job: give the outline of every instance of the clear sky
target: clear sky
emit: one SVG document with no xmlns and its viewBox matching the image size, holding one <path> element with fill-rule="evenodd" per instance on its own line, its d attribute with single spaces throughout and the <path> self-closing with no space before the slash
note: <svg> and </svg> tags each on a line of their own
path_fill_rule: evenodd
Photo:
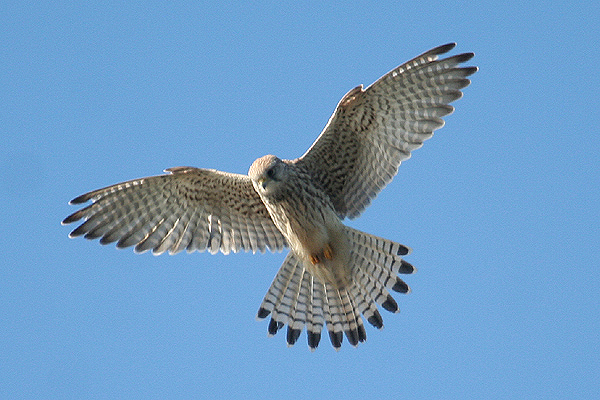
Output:
<svg viewBox="0 0 600 400">
<path fill-rule="evenodd" d="M 346 399 L 591 398 L 600 396 L 600 233 L 599 35 L 597 2 L 404 2 L 389 1 L 340 3 L 222 2 L 83 2 L 7 1 L 0 6 L 0 239 L 3 250 L 0 265 L 0 399 L 107 398 L 342 398 Z M 409 260 L 419 272 L 407 278 L 413 293 L 396 296 L 402 311 L 397 315 L 383 313 L 385 329 L 367 328 L 367 343 L 334 351 L 325 337 L 316 353 L 309 352 L 304 332 L 295 347 L 287 348 L 284 335 L 267 338 L 267 322 L 255 322 L 255 313 L 285 254 L 184 254 L 155 257 L 67 236 L 72 228 L 59 225 L 62 219 L 77 209 L 66 202 L 81 193 L 128 179 L 159 174 L 164 168 L 187 165 L 244 173 L 255 158 L 270 153 L 289 159 L 301 155 L 319 134 L 340 98 L 358 83 L 369 84 L 399 64 L 432 47 L 452 41 L 459 43 L 453 53 L 472 51 L 477 54 L 469 64 L 481 67 L 444 127 L 400 167 L 398 176 L 351 226 L 413 247 Z"/>
</svg>

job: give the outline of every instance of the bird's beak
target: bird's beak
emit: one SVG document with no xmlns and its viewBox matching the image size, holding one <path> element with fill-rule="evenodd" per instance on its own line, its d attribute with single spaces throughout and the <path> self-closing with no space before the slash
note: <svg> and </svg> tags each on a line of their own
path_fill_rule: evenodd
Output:
<svg viewBox="0 0 600 400">
<path fill-rule="evenodd" d="M 264 177 L 260 177 L 258 180 L 259 185 L 262 186 L 263 189 L 266 189 L 267 181 L 268 180 Z"/>
</svg>

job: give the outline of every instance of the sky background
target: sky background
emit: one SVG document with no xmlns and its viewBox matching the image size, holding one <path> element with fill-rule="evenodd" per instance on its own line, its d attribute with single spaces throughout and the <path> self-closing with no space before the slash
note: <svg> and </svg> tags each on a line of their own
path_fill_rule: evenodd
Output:
<svg viewBox="0 0 600 400">
<path fill-rule="evenodd" d="M 0 240 L 3 250 L 0 265 L 0 399 L 183 398 L 445 398 L 592 398 L 600 396 L 600 176 L 598 7 L 595 1 L 508 2 L 424 1 L 413 4 L 392 1 L 339 3 L 223 2 L 86 2 L 4 1 L 0 7 Z M 309 352 L 304 331 L 295 347 L 286 348 L 284 333 L 268 339 L 266 322 L 255 322 L 255 312 L 286 254 L 184 254 L 156 257 L 66 236 L 76 226 L 61 226 L 59 221 L 77 209 L 66 202 L 84 192 L 129 179 L 158 174 L 165 168 L 186 165 L 244 173 L 255 158 L 270 153 L 287 159 L 302 155 L 318 135 L 344 93 L 360 83 L 368 85 L 396 66 L 430 48 L 452 41 L 459 42 L 452 54 L 473 51 L 478 71 L 444 127 L 403 165 L 395 179 L 351 226 L 411 246 L 414 252 L 407 258 L 419 271 L 406 279 L 413 291 L 397 297 L 401 314 L 383 313 L 385 329 L 367 328 L 368 341 L 353 349 L 347 342 L 336 353 L 325 336 L 317 352 Z"/>
</svg>

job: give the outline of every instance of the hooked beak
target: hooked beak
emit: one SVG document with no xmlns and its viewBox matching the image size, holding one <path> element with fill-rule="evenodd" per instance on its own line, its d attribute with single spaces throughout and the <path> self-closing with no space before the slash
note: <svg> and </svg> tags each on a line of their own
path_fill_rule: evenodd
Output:
<svg viewBox="0 0 600 400">
<path fill-rule="evenodd" d="M 267 183 L 267 178 L 263 177 L 261 177 L 257 180 L 259 184 L 264 189 L 266 189 Z"/>
</svg>

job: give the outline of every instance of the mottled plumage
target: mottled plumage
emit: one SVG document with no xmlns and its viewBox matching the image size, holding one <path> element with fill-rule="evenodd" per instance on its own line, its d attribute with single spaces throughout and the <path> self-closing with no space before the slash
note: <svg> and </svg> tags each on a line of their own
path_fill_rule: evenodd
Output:
<svg viewBox="0 0 600 400">
<path fill-rule="evenodd" d="M 90 192 L 72 200 L 70 204 L 93 203 L 65 218 L 64 224 L 86 220 L 69 235 L 101 240 L 102 245 L 116 241 L 118 247 L 134 246 L 139 253 L 150 249 L 155 253 L 187 251 L 231 252 L 243 251 L 281 251 L 285 246 L 291 249 L 259 308 L 257 319 L 272 315 L 267 329 L 271 336 L 287 324 L 287 343 L 292 346 L 305 328 L 311 350 L 318 346 L 323 328 L 327 329 L 332 344 L 338 350 L 345 336 L 353 346 L 367 339 L 362 316 L 374 327 L 381 328 L 384 324 L 377 305 L 391 312 L 398 312 L 398 305 L 389 292 L 409 293 L 409 287 L 397 274 L 412 274 L 415 268 L 401 258 L 411 251 L 406 246 L 347 227 L 341 220 L 357 217 L 392 179 L 401 163 L 445 122 L 440 118 L 454 111 L 449 103 L 461 97 L 461 89 L 469 85 L 468 77 L 478 68 L 458 66 L 472 57 L 470 52 L 438 60 L 438 55 L 450 51 L 455 45 L 449 44 L 433 49 L 396 68 L 365 89 L 358 85 L 344 96 L 320 136 L 303 156 L 295 160 L 283 160 L 271 155 L 258 158 L 249 169 L 248 176 L 190 167 L 179 167 L 166 170 L 169 174 L 133 180 Z"/>
</svg>

